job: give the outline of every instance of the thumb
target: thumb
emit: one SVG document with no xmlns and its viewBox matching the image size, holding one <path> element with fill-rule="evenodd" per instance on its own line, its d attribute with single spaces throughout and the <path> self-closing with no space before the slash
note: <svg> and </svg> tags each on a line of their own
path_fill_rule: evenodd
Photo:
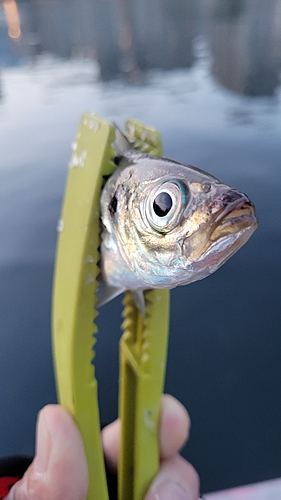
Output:
<svg viewBox="0 0 281 500">
<path fill-rule="evenodd" d="M 145 500 L 199 500 L 199 478 L 197 473 L 191 464 L 178 454 L 175 455 L 175 456 L 163 461 L 161 465 L 160 471 L 153 482 L 148 492 L 145 497 Z"/>
<path fill-rule="evenodd" d="M 60 500 L 64 499 L 71 500 L 86 500 L 88 481 L 88 474 L 85 454 L 81 437 L 77 428 L 71 417 L 67 411 L 58 405 L 47 405 L 39 414 L 37 423 L 36 450 L 36 455 L 34 460 L 21 480 L 13 486 L 6 500 L 31 500 L 36 498 L 36 500 Z"/>
</svg>

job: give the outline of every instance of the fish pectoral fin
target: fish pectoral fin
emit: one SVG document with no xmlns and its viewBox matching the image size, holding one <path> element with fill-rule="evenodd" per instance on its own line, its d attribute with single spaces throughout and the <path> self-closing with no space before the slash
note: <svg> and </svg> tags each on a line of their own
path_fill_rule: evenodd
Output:
<svg viewBox="0 0 281 500">
<path fill-rule="evenodd" d="M 97 298 L 97 302 L 96 307 L 100 307 L 104 305 L 109 302 L 122 293 L 127 290 L 124 288 L 115 287 L 108 285 L 105 282 L 101 281 L 99 283 L 98 289 L 96 293 Z M 146 314 L 145 310 L 146 310 L 144 295 L 142 289 L 135 290 L 130 290 L 132 294 L 135 303 L 137 307 L 141 313 L 144 319 Z"/>
<path fill-rule="evenodd" d="M 100 282 L 99 285 L 98 289 L 96 293 L 97 298 L 97 302 L 96 307 L 100 307 L 112 300 L 126 290 L 123 288 L 115 287 L 108 285 L 104 282 Z"/>
<path fill-rule="evenodd" d="M 141 313 L 143 317 L 144 319 L 146 314 L 145 308 L 146 309 L 144 296 L 143 291 L 142 289 L 139 289 L 135 290 L 131 290 L 132 295 L 135 303 Z"/>
</svg>

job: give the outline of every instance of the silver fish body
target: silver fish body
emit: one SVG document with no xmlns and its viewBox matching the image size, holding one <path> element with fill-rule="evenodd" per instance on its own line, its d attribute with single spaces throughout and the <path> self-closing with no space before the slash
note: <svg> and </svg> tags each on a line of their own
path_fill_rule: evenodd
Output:
<svg viewBox="0 0 281 500">
<path fill-rule="evenodd" d="M 123 291 L 128 289 L 138 293 L 147 288 L 165 288 L 169 289 L 203 279 L 213 273 L 247 241 L 257 227 L 257 221 L 253 204 L 245 194 L 222 183 L 210 174 L 190 165 L 184 165 L 171 160 L 151 156 L 126 147 L 124 137 L 122 154 L 118 156 L 118 167 L 106 183 L 101 196 L 101 218 L 103 227 L 101 249 L 101 275 L 100 304 L 104 303 Z"/>
</svg>

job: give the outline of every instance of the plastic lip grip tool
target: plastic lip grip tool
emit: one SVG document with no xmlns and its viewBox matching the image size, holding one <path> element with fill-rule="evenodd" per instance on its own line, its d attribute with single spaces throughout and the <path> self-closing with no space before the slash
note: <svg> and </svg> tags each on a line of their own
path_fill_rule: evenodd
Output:
<svg viewBox="0 0 281 500">
<path fill-rule="evenodd" d="M 115 126 L 94 115 L 86 113 L 81 120 L 74 144 L 61 217 L 58 227 L 59 235 L 55 271 L 53 301 L 53 348 L 58 397 L 61 404 L 70 411 L 81 432 L 87 457 L 89 473 L 89 484 L 87 500 L 109 500 L 100 433 L 100 426 L 94 360 L 97 328 L 93 321 L 97 314 L 95 307 L 96 299 L 100 236 L 100 196 L 105 177 L 111 175 L 115 168 L 112 159 L 115 155 L 112 145 L 115 139 Z M 119 405 L 121 421 L 121 453 L 118 470 L 118 500 L 142 500 L 159 468 L 158 434 L 160 403 L 165 374 L 169 316 L 169 290 L 154 290 L 145 291 L 146 314 L 144 318 L 135 305 L 130 291 L 125 294 L 122 326 L 123 332 L 120 343 L 120 378 Z M 160 137 L 155 129 L 143 125 L 130 119 L 126 124 L 127 137 L 137 150 L 161 156 L 162 150 Z"/>
</svg>

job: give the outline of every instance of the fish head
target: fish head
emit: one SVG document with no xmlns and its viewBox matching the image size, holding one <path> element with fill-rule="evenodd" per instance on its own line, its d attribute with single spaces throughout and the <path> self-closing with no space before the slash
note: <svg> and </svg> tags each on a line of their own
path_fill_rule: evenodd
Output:
<svg viewBox="0 0 281 500">
<path fill-rule="evenodd" d="M 246 242 L 257 227 L 257 221 L 253 204 L 245 194 L 221 182 L 210 174 L 190 165 L 184 165 L 173 161 L 132 152 L 127 155 L 123 162 L 109 180 L 102 194 L 102 220 L 105 228 L 103 258 L 108 264 L 104 269 L 108 276 L 115 265 L 112 261 L 117 260 L 119 286 L 122 280 L 125 289 L 150 288 L 171 288 L 193 282 L 212 274 Z M 105 250 L 109 248 L 114 249 L 110 256 Z M 112 275 L 112 284 L 118 278 Z"/>
</svg>

